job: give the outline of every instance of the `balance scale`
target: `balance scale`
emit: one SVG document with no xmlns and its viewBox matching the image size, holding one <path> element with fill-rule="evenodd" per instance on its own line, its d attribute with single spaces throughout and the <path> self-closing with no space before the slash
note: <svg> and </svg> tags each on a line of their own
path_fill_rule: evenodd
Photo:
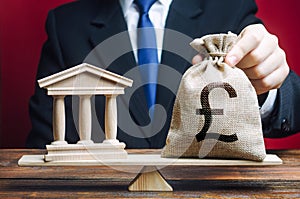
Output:
<svg viewBox="0 0 300 199">
<path fill-rule="evenodd" d="M 211 159 L 182 158 L 161 158 L 161 154 L 147 154 L 145 149 L 145 154 L 128 154 L 127 158 L 123 159 L 96 159 L 98 158 L 87 160 L 74 160 L 52 161 L 46 162 L 44 159 L 44 155 L 24 155 L 18 162 L 19 166 L 98 166 L 111 166 L 113 169 L 113 166 L 140 166 L 143 168 L 141 170 L 129 185 L 128 190 L 131 191 L 173 191 L 173 189 L 168 183 L 159 171 L 159 168 L 167 166 L 252 166 L 256 167 L 260 166 L 277 165 L 282 164 L 282 160 L 276 155 L 271 154 L 267 154 L 266 158 L 261 162 L 246 160 Z"/>
<path fill-rule="evenodd" d="M 39 80 L 38 81 L 40 87 L 47 89 L 47 94 L 53 97 L 53 134 L 54 140 L 51 144 L 46 146 L 48 154 L 42 155 L 24 155 L 18 162 L 19 166 L 98 166 L 142 166 L 142 169 L 129 185 L 129 191 L 172 191 L 172 188 L 166 181 L 159 171 L 159 168 L 171 165 L 176 166 L 256 166 L 275 165 L 282 164 L 282 160 L 275 155 L 267 155 L 265 159 L 261 162 L 250 161 L 246 160 L 235 160 L 215 159 L 161 158 L 160 154 L 128 154 L 125 148 L 125 144 L 117 140 L 117 96 L 124 93 L 124 88 L 132 86 L 132 80 L 89 64 L 84 63 Z M 77 144 L 68 144 L 65 140 L 65 109 L 64 98 L 68 95 L 75 95 L 79 96 L 79 127 L 78 131 L 80 139 Z M 91 139 L 91 123 L 92 119 L 91 108 L 91 95 L 103 95 L 106 97 L 105 116 L 105 140 L 101 143 L 94 143 Z"/>
</svg>

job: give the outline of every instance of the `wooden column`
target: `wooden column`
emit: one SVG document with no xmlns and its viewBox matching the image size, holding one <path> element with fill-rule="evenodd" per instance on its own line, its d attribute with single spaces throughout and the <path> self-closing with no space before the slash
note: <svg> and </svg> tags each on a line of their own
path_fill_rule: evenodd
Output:
<svg viewBox="0 0 300 199">
<path fill-rule="evenodd" d="M 65 140 L 65 110 L 64 97 L 66 96 L 53 96 L 53 131 L 54 141 L 50 144 L 58 145 L 63 144 L 67 144 L 67 142 Z"/>
<path fill-rule="evenodd" d="M 116 139 L 117 137 L 117 104 L 116 99 L 117 95 L 106 95 L 106 99 L 105 116 L 105 132 L 106 140 L 103 142 L 118 143 L 120 142 Z"/>
<path fill-rule="evenodd" d="M 80 97 L 79 108 L 79 133 L 80 141 L 77 143 L 81 143 L 88 144 L 93 143 L 91 139 L 92 122 L 91 113 L 91 99 L 90 101 L 91 95 L 82 95 L 78 97 Z"/>
</svg>

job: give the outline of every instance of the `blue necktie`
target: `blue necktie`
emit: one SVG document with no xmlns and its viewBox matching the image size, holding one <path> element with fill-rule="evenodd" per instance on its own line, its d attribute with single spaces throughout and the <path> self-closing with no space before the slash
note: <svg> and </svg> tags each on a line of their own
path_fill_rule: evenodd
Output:
<svg viewBox="0 0 300 199">
<path fill-rule="evenodd" d="M 150 117 L 153 118 L 154 113 L 154 109 L 149 110 L 155 103 L 156 93 L 156 89 L 158 70 L 158 60 L 156 40 L 155 30 L 151 22 L 148 14 L 149 10 L 156 0 L 135 0 L 135 4 L 139 7 L 140 17 L 139 17 L 137 37 L 138 37 L 137 43 L 138 45 L 138 62 L 140 71 L 142 78 L 143 83 L 144 81 L 144 88 L 147 101 L 148 109 L 150 112 Z"/>
</svg>

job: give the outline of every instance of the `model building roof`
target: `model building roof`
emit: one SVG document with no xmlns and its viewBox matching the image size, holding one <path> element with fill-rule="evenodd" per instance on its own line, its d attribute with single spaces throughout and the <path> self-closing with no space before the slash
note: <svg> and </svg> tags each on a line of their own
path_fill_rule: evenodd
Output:
<svg viewBox="0 0 300 199">
<path fill-rule="evenodd" d="M 38 80 L 39 86 L 48 90 L 48 95 L 75 95 L 98 94 L 123 94 L 126 87 L 131 87 L 133 82 L 132 80 L 111 72 L 86 63 L 84 63 L 68 69 Z"/>
</svg>

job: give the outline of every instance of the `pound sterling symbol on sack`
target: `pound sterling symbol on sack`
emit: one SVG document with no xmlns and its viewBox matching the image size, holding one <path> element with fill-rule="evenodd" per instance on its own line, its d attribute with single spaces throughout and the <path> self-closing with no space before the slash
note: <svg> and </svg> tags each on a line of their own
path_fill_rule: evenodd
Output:
<svg viewBox="0 0 300 199">
<path fill-rule="evenodd" d="M 212 115 L 223 115 L 223 109 L 212 109 L 210 108 L 209 99 L 209 94 L 213 89 L 218 88 L 222 88 L 226 90 L 229 95 L 230 99 L 231 98 L 237 97 L 236 91 L 234 89 L 230 84 L 222 82 L 214 82 L 209 84 L 204 87 L 201 93 L 201 97 L 200 97 L 202 109 L 196 109 L 196 114 L 199 115 L 204 115 L 205 122 L 203 127 L 199 133 L 196 136 L 197 141 L 199 142 L 205 139 L 205 138 L 218 140 L 224 142 L 234 142 L 238 140 L 236 133 L 235 133 L 231 135 L 224 135 L 217 133 L 212 132 L 208 133 L 207 132 L 209 129 L 211 125 L 212 121 Z"/>
</svg>

